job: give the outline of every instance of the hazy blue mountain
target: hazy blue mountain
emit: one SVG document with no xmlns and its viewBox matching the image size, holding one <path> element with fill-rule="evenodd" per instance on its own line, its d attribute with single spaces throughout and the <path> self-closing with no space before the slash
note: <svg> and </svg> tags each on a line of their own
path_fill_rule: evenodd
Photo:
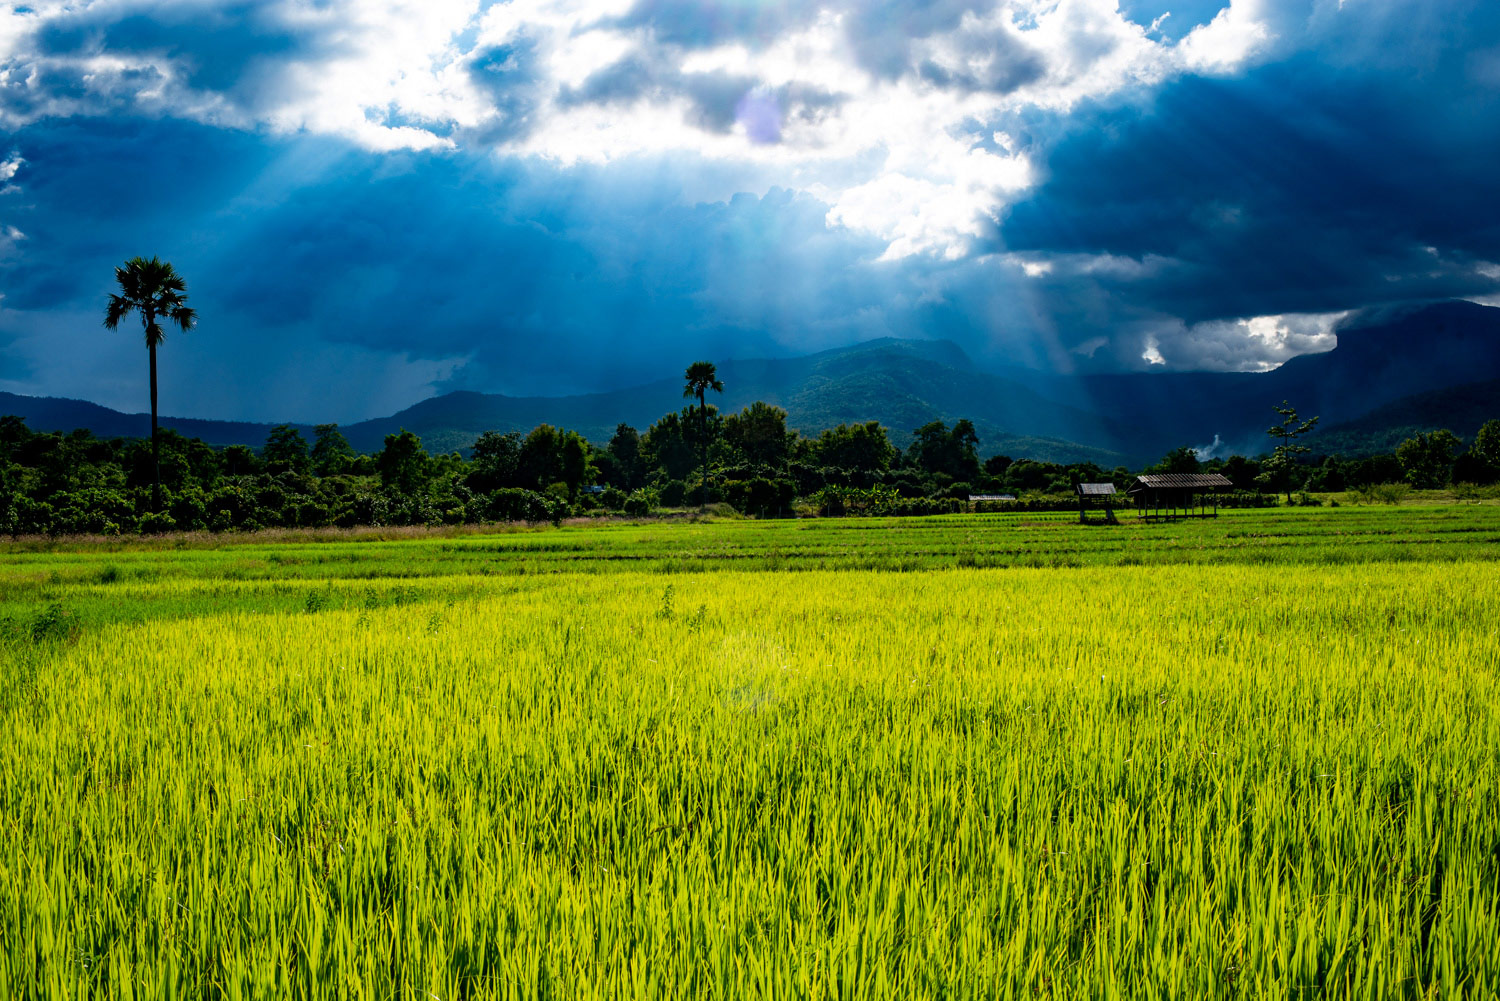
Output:
<svg viewBox="0 0 1500 1001">
<path fill-rule="evenodd" d="M 759 400 L 786 408 L 790 425 L 808 436 L 840 423 L 878 420 L 887 427 L 896 443 L 906 445 L 914 429 L 932 420 L 973 419 L 986 453 L 1011 451 L 1054 460 L 1088 459 L 1112 463 L 1121 460 L 1107 445 L 1115 436 L 1108 423 L 1085 411 L 1047 399 L 1023 385 L 977 371 L 962 350 L 950 342 L 885 339 L 799 358 L 766 360 L 728 360 L 717 365 L 726 392 L 711 395 L 711 402 L 726 414 Z M 606 441 L 622 421 L 643 430 L 660 415 L 686 405 L 680 379 L 673 378 L 626 390 L 577 396 L 523 398 L 466 392 L 435 397 L 388 417 L 350 425 L 344 431 L 356 448 L 377 449 L 384 436 L 405 426 L 438 450 L 466 447 L 483 430 L 527 430 L 542 422 L 577 430 L 596 442 Z"/>
<path fill-rule="evenodd" d="M 1443 428 L 1453 431 L 1467 444 L 1471 443 L 1478 430 L 1487 420 L 1500 419 L 1500 380 L 1493 379 L 1435 391 L 1407 396 L 1377 409 L 1356 420 L 1321 428 L 1306 440 L 1320 453 L 1356 456 L 1393 451 L 1401 442 L 1417 433 Z"/>
<path fill-rule="evenodd" d="M 1268 373 L 1138 373 L 1089 376 L 1074 380 L 1038 375 L 1032 383 L 1042 394 L 1098 414 L 1123 429 L 1110 445 L 1133 454 L 1159 454 L 1176 445 L 1210 443 L 1217 435 L 1227 448 L 1254 454 L 1267 448 L 1266 428 L 1278 419 L 1271 408 L 1286 399 L 1305 416 L 1319 415 L 1324 428 L 1353 421 L 1404 398 L 1428 393 L 1427 404 L 1437 403 L 1444 391 L 1500 377 L 1500 309 L 1455 300 L 1354 318 L 1338 332 L 1339 346 L 1327 353 L 1297 357 Z M 1441 407 L 1429 418 L 1409 409 L 1405 416 L 1416 426 L 1438 419 Z M 1497 399 L 1492 416 L 1500 416 L 1500 403 Z"/>
<path fill-rule="evenodd" d="M 791 426 L 808 435 L 842 422 L 880 421 L 903 446 L 914 429 L 931 420 L 973 419 L 984 452 L 1062 461 L 1089 459 L 1104 465 L 1153 460 L 1179 444 L 1206 445 L 1218 437 L 1226 448 L 1254 453 L 1266 449 L 1265 428 L 1276 418 L 1270 408 L 1286 398 L 1305 415 L 1320 414 L 1323 430 L 1311 442 L 1322 449 L 1390 447 L 1392 435 L 1445 426 L 1467 436 L 1487 417 L 1500 416 L 1500 309 L 1463 302 L 1446 302 L 1358 318 L 1340 331 L 1336 350 L 1296 358 L 1270 373 L 1138 373 L 1067 378 L 1026 371 L 982 372 L 953 342 L 884 339 L 792 359 L 728 360 L 718 366 L 727 391 L 711 402 L 730 413 L 758 399 L 786 408 Z M 517 397 L 461 391 L 434 397 L 392 415 L 343 427 L 356 449 L 377 451 L 387 434 L 410 428 L 433 452 L 466 448 L 483 430 L 525 431 L 542 422 L 573 429 L 602 444 L 622 421 L 643 430 L 658 416 L 686 405 L 675 370 L 669 379 L 611 392 L 561 397 Z M 150 428 L 147 414 L 124 414 L 87 402 L 0 394 L 0 413 L 17 413 L 41 431 L 87 427 L 100 436 L 145 436 Z M 162 425 L 215 444 L 263 444 L 270 424 L 165 418 Z"/>
<path fill-rule="evenodd" d="M 84 427 L 100 438 L 147 438 L 150 434 L 150 413 L 124 413 L 86 401 L 63 398 L 36 397 L 0 392 L 0 415 L 14 415 L 23 417 L 31 429 L 38 431 L 69 431 Z M 216 446 L 244 444 L 260 447 L 274 424 L 186 418 L 159 417 L 159 425 Z M 311 440 L 312 426 L 297 424 L 298 428 Z"/>
<path fill-rule="evenodd" d="M 881 421 L 898 444 L 906 445 L 914 429 L 932 420 L 973 419 L 986 455 L 999 452 L 1055 461 L 1091 460 L 1112 465 L 1124 459 L 1107 445 L 1116 437 L 1108 423 L 1085 411 L 1047 399 L 1023 385 L 975 370 L 967 356 L 951 342 L 885 339 L 793 359 L 727 360 L 718 367 L 727 392 L 710 400 L 727 414 L 760 399 L 786 408 L 791 426 L 809 436 L 842 422 Z M 643 430 L 661 415 L 687 405 L 678 377 L 612 392 L 559 397 L 519 397 L 458 391 L 429 399 L 391 415 L 342 427 L 355 449 L 378 451 L 386 435 L 407 428 L 420 435 L 430 451 L 465 449 L 485 430 L 527 431 L 541 422 L 572 429 L 602 444 L 622 421 Z M 67 430 L 85 426 L 101 437 L 149 435 L 149 415 L 122 413 L 82 401 L 0 394 L 0 413 L 20 414 L 36 430 Z M 164 417 L 161 425 L 215 444 L 263 444 L 272 424 Z M 297 425 L 310 439 L 311 426 Z"/>
</svg>

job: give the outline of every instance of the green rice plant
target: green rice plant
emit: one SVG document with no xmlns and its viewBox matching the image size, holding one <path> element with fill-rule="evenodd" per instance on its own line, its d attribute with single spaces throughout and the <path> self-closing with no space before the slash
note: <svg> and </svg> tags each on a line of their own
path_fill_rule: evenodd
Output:
<svg viewBox="0 0 1500 1001">
<path fill-rule="evenodd" d="M 1287 510 L 1199 524 L 1080 530 L 1060 522 L 986 516 L 841 525 L 754 522 L 301 544 L 239 581 L 217 572 L 256 561 L 256 546 L 19 553 L 0 572 L 13 617 L 6 666 L 31 665 L 23 691 L 0 703 L 9 740 L 0 749 L 0 996 L 1089 998 L 1488 997 L 1500 990 L 1500 800 L 1496 769 L 1495 514 L 1481 506 L 1425 511 Z M 160 570 L 99 584 L 102 560 Z M 753 569 L 774 552 L 782 571 Z"/>
</svg>

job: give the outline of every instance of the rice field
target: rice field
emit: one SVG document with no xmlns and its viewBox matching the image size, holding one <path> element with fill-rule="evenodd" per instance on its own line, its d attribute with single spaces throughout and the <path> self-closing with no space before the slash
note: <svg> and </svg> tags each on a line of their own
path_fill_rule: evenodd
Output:
<svg viewBox="0 0 1500 1001">
<path fill-rule="evenodd" d="M 1499 507 L 1234 511 L 1215 522 L 1106 529 L 1011 515 L 879 521 L 648 524 L 357 540 L 337 537 L 13 545 L 0 554 L 0 997 L 257 998 L 1485 998 L 1500 995 Z"/>
</svg>

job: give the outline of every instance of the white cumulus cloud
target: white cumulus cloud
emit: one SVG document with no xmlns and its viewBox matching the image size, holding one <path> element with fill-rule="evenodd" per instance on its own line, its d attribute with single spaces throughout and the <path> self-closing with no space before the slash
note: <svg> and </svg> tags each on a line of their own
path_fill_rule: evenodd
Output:
<svg viewBox="0 0 1500 1001">
<path fill-rule="evenodd" d="M 876 0 L 842 0 L 761 8 L 723 2 L 687 3 L 670 0 L 395 0 L 391 2 L 274 0 L 228 11 L 209 0 L 75 0 L 12 7 L 0 16 L 0 125 L 14 129 L 44 116 L 141 114 L 178 116 L 229 127 L 337 135 L 372 150 L 476 148 L 570 164 L 659 156 L 687 156 L 736 166 L 736 182 L 808 190 L 829 202 L 828 223 L 874 234 L 887 242 L 887 259 L 917 254 L 962 257 L 1007 204 L 1041 176 L 1027 152 L 997 145 L 994 132 L 1008 116 L 1134 93 L 1183 72 L 1229 73 L 1256 57 L 1270 37 L 1255 0 L 1238 0 L 1174 45 L 1124 16 L 1114 0 L 1013 0 L 913 3 L 910 22 L 896 32 Z M 44 42 L 45 29 L 74 43 Z"/>
</svg>

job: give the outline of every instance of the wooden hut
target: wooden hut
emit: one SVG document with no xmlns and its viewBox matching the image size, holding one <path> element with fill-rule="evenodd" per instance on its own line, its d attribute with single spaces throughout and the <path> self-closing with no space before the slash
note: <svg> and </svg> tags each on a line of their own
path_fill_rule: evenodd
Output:
<svg viewBox="0 0 1500 1001">
<path fill-rule="evenodd" d="M 1234 486 L 1230 480 L 1219 474 L 1143 474 L 1127 489 L 1127 495 L 1135 500 L 1139 516 L 1144 519 L 1172 519 L 1186 517 L 1218 517 L 1218 493 Z"/>
<path fill-rule="evenodd" d="M 1114 483 L 1079 483 L 1076 488 L 1079 505 L 1079 524 L 1089 524 L 1088 510 L 1091 505 L 1103 512 L 1102 521 L 1109 524 L 1117 523 L 1112 506 L 1117 493 Z"/>
</svg>

